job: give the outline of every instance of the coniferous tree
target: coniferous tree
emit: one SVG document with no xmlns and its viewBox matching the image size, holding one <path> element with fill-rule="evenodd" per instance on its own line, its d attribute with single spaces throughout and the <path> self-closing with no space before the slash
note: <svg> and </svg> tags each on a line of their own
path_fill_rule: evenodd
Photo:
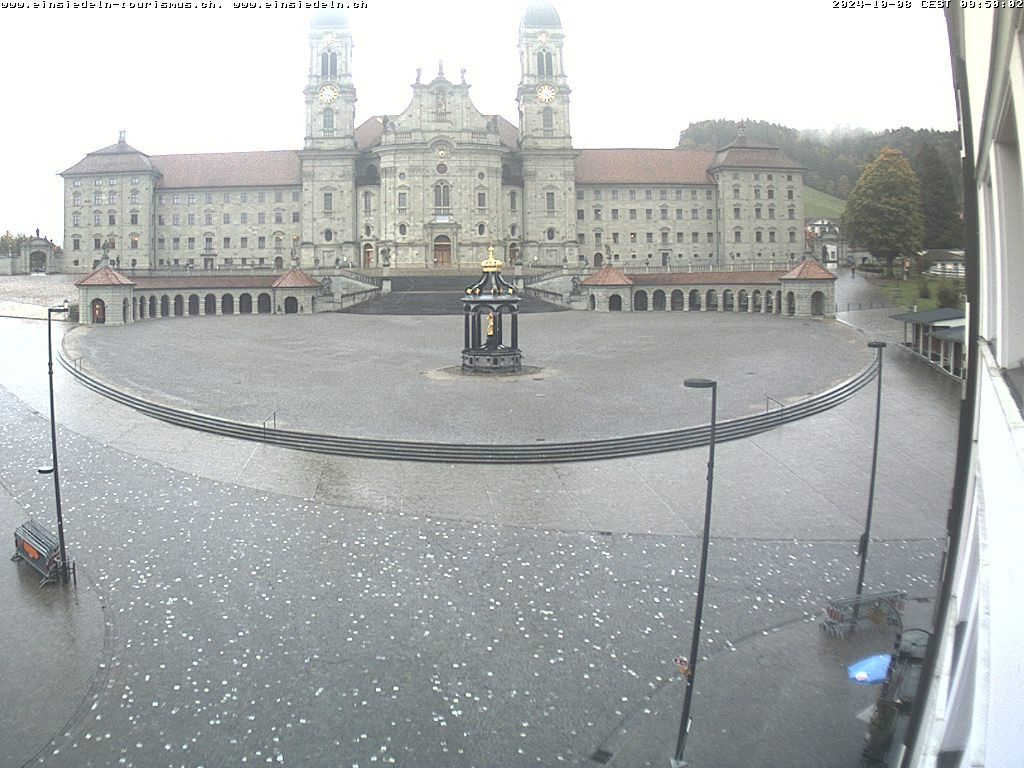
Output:
<svg viewBox="0 0 1024 768">
<path fill-rule="evenodd" d="M 921 198 L 923 217 L 923 245 L 927 248 L 939 248 L 946 249 L 963 247 L 963 228 L 952 178 L 935 147 L 929 142 L 923 144 L 917 154 L 917 170 L 921 185 Z"/>
</svg>

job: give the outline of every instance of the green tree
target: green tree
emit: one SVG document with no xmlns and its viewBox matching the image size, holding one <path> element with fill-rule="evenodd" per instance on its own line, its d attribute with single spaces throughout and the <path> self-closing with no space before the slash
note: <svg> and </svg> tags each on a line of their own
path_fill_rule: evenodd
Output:
<svg viewBox="0 0 1024 768">
<path fill-rule="evenodd" d="M 28 235 L 22 234 L 13 235 L 8 229 L 0 238 L 0 253 L 6 253 L 13 250 L 18 250 L 23 242 L 29 239 Z"/>
<path fill-rule="evenodd" d="M 881 151 L 877 158 L 867 165 L 850 195 L 843 217 L 843 225 L 851 242 L 864 247 L 877 257 L 885 259 L 888 275 L 893 276 L 893 265 L 896 258 L 912 259 L 921 248 L 923 229 L 920 195 L 920 182 L 907 160 L 899 150 L 888 147 Z"/>
<path fill-rule="evenodd" d="M 917 171 L 921 184 L 921 200 L 923 216 L 923 245 L 928 248 L 958 248 L 963 246 L 963 227 L 952 177 L 935 147 L 929 141 L 921 145 L 916 158 Z"/>
</svg>

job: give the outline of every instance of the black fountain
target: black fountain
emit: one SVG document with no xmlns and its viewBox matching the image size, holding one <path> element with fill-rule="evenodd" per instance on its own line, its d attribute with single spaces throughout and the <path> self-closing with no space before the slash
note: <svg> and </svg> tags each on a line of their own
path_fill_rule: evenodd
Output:
<svg viewBox="0 0 1024 768">
<path fill-rule="evenodd" d="M 518 346 L 518 304 L 521 299 L 517 294 L 516 288 L 501 276 L 502 262 L 495 258 L 493 247 L 488 249 L 488 258 L 481 263 L 483 274 L 479 281 L 465 290 L 466 295 L 462 298 L 464 321 L 464 347 L 462 351 L 462 372 L 474 374 L 501 374 L 518 373 L 522 371 L 522 354 Z M 509 345 L 504 345 L 504 327 L 507 319 L 510 327 Z"/>
</svg>

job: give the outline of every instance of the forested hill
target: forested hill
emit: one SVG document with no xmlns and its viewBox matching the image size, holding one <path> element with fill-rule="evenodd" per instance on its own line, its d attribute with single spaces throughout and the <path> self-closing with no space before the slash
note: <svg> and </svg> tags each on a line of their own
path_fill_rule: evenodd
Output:
<svg viewBox="0 0 1024 768">
<path fill-rule="evenodd" d="M 846 200 L 855 185 L 864 167 L 876 157 L 884 147 L 894 147 L 903 153 L 919 176 L 923 174 L 919 156 L 922 145 L 931 144 L 938 153 L 955 185 L 954 195 L 960 196 L 959 138 L 956 131 L 918 130 L 903 127 L 874 134 L 861 129 L 838 129 L 830 132 L 798 130 L 760 121 L 745 121 L 745 134 L 751 139 L 779 147 L 786 155 L 806 168 L 805 185 Z M 727 120 L 710 120 L 692 124 L 680 134 L 680 148 L 714 150 L 720 149 L 736 139 L 739 123 Z"/>
</svg>

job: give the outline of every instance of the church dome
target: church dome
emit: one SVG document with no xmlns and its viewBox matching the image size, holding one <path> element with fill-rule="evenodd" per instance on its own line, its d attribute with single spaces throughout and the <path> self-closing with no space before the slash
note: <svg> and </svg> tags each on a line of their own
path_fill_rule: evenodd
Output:
<svg viewBox="0 0 1024 768">
<path fill-rule="evenodd" d="M 329 29 L 348 28 L 349 26 L 347 15 L 343 11 L 333 10 L 322 10 L 315 13 L 312 18 L 311 25 L 312 29 Z"/>
<path fill-rule="evenodd" d="M 542 29 L 561 28 L 561 23 L 560 18 L 557 12 L 551 4 L 547 2 L 534 1 L 531 1 L 522 19 L 522 26 L 525 28 L 538 28 Z"/>
</svg>

